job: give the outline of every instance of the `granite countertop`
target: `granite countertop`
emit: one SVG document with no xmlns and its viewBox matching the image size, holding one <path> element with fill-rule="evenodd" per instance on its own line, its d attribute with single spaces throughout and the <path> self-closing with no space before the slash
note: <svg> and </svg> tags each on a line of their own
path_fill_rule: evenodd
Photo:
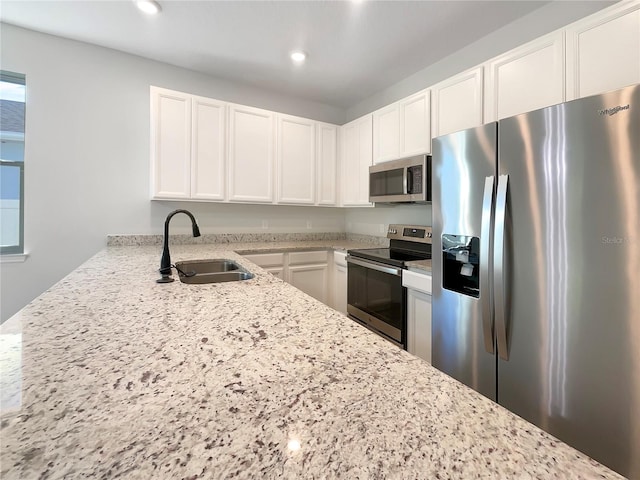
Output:
<svg viewBox="0 0 640 480">
<path fill-rule="evenodd" d="M 208 285 L 156 284 L 160 246 L 109 247 L 94 256 L 0 327 L 3 408 L 0 437 L 0 476 L 4 478 L 284 478 L 454 478 L 621 478 L 611 471 L 335 311 L 271 275 L 234 252 L 244 250 L 268 250 L 276 245 L 172 245 L 172 259 L 225 258 L 236 260 L 256 276 L 248 281 Z M 346 241 L 333 246 L 349 248 Z"/>
<path fill-rule="evenodd" d="M 425 260 L 411 261 L 406 263 L 407 268 L 412 271 L 416 271 L 417 273 L 430 274 L 432 273 L 432 259 L 427 259 L 429 260 Z"/>
</svg>

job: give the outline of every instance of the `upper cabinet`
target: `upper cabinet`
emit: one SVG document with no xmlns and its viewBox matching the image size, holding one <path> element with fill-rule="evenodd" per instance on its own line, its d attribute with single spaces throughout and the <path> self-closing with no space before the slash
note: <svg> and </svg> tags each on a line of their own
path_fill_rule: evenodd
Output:
<svg viewBox="0 0 640 480">
<path fill-rule="evenodd" d="M 151 186 L 153 198 L 166 199 L 185 199 L 190 197 L 191 179 L 191 96 L 183 93 L 154 87 L 150 88 L 151 120 Z"/>
<path fill-rule="evenodd" d="M 153 199 L 308 205 L 337 205 L 338 165 L 338 126 L 303 118 L 197 96 L 152 86 L 150 90 L 151 134 L 151 195 Z M 371 134 L 369 126 L 369 161 L 371 156 Z"/>
<path fill-rule="evenodd" d="M 316 154 L 316 147 L 315 143 L 316 127 L 315 122 L 303 118 L 285 115 L 277 115 L 277 148 L 278 192 L 277 201 L 281 203 L 302 204 L 315 204 Z"/>
<path fill-rule="evenodd" d="M 400 158 L 431 152 L 431 123 L 430 90 L 423 90 L 400 101 Z"/>
<path fill-rule="evenodd" d="M 373 112 L 373 159 L 374 163 L 378 163 L 393 160 L 400 158 L 400 104 L 397 102 Z"/>
<path fill-rule="evenodd" d="M 432 97 L 432 113 L 433 135 L 435 137 L 482 125 L 483 121 L 483 67 L 477 67 L 450 78 L 443 82 L 431 87 Z"/>
<path fill-rule="evenodd" d="M 337 204 L 338 166 L 338 126 L 324 123 L 317 123 L 316 138 L 316 155 L 317 173 L 316 204 L 321 205 L 331 206 Z"/>
<path fill-rule="evenodd" d="M 229 177 L 229 200 L 241 202 L 264 203 L 270 203 L 274 201 L 273 188 L 274 181 L 275 135 L 275 113 L 265 110 L 238 105 L 231 105 L 229 111 L 230 119 L 229 142 Z"/>
<path fill-rule="evenodd" d="M 191 173 L 191 198 L 206 200 L 225 200 L 225 195 L 226 135 L 227 131 L 227 108 L 225 103 L 207 98 L 194 96 L 192 100 L 192 150 Z"/>
<path fill-rule="evenodd" d="M 371 206 L 369 199 L 369 168 L 372 164 L 372 115 L 368 114 L 341 127 L 342 145 L 342 170 L 340 178 L 342 206 Z"/>
<path fill-rule="evenodd" d="M 373 113 L 373 156 L 374 164 L 420 154 L 429 153 L 431 144 L 430 117 L 430 90 L 424 90 L 379 110 Z"/>
<path fill-rule="evenodd" d="M 640 0 L 631 0 L 617 3 L 553 33 L 544 36 L 340 127 L 311 120 L 155 87 L 150 89 L 151 131 L 151 195 L 153 199 L 336 206 L 369 206 L 369 167 L 373 164 L 431 152 L 431 138 L 581 97 L 602 93 L 640 82 Z"/>
<path fill-rule="evenodd" d="M 567 27 L 566 31 L 567 53 L 567 99 L 570 100 L 621 88 L 631 84 L 640 83 L 640 1 L 620 3 Z"/>
<path fill-rule="evenodd" d="M 488 62 L 486 68 L 487 75 L 485 93 L 485 123 L 563 102 L 564 98 L 564 35 L 562 31 L 558 31 L 510 51 Z"/>
</svg>

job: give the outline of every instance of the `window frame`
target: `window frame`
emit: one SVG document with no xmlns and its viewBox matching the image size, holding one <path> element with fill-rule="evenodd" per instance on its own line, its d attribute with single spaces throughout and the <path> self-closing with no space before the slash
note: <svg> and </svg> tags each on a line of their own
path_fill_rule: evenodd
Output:
<svg viewBox="0 0 640 480">
<path fill-rule="evenodd" d="M 22 161 L 13 161 L 0 159 L 0 166 L 11 167 L 18 167 L 20 172 L 19 177 L 20 198 L 19 196 L 19 222 L 18 245 L 0 246 L 0 255 L 20 255 L 24 254 L 24 206 L 25 202 L 24 183 L 24 155 Z M 23 85 L 26 87 L 26 75 L 2 70 L 0 70 L 0 80 L 3 81 Z M 26 131 L 26 97 L 25 99 L 25 129 Z M 22 143 L 26 143 L 24 137 Z M 23 135 L 26 136 L 25 131 Z"/>
</svg>

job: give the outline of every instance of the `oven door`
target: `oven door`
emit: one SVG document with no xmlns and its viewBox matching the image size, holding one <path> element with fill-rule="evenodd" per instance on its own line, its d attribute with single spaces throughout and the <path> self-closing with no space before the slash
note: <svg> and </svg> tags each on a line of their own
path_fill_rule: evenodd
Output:
<svg viewBox="0 0 640 480">
<path fill-rule="evenodd" d="M 400 268 L 359 258 L 347 256 L 348 270 L 348 301 L 347 310 L 350 316 L 389 339 L 398 346 L 405 348 L 406 344 L 406 316 L 405 312 L 406 290 L 402 285 L 402 269 Z"/>
</svg>

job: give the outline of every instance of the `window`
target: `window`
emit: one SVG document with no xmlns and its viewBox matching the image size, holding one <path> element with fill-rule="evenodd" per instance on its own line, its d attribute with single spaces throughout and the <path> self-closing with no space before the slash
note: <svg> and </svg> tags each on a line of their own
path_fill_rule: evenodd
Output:
<svg viewBox="0 0 640 480">
<path fill-rule="evenodd" d="M 22 254 L 24 250 L 24 145 L 26 88 L 24 75 L 4 71 L 0 71 L 0 254 Z"/>
</svg>

